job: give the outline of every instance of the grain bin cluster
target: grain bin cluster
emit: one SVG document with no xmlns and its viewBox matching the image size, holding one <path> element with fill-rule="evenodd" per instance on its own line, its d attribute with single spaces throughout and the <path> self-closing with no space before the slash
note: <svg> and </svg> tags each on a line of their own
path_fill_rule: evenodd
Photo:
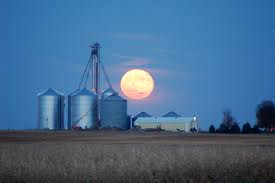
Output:
<svg viewBox="0 0 275 183">
<path fill-rule="evenodd" d="M 100 45 L 96 43 L 91 46 L 92 49 L 90 58 L 82 77 L 78 89 L 67 96 L 53 89 L 49 89 L 39 94 L 38 95 L 38 100 L 37 107 L 38 105 L 37 115 L 38 129 L 43 130 L 61 130 L 65 128 L 64 124 L 65 108 L 67 108 L 67 129 L 93 129 L 112 128 L 116 128 L 125 130 L 130 128 L 130 122 L 127 113 L 127 100 L 118 95 L 118 92 L 114 91 L 109 79 L 100 59 Z M 102 70 L 108 84 L 108 88 L 104 91 L 101 91 L 100 86 L 100 76 L 101 70 Z M 91 89 L 86 88 L 89 76 L 91 76 Z"/>
<path fill-rule="evenodd" d="M 199 131 L 198 122 L 198 118 L 195 116 L 183 117 L 172 111 L 162 116 L 152 116 L 144 112 L 138 114 L 132 118 L 127 113 L 127 100 L 121 97 L 113 88 L 106 71 L 100 59 L 100 49 L 101 47 L 97 42 L 91 46 L 91 55 L 84 71 L 77 89 L 73 91 L 66 96 L 54 89 L 49 89 L 38 94 L 37 111 L 37 127 L 41 130 L 61 130 L 65 129 L 72 130 L 108 129 L 117 129 L 126 130 L 133 127 L 137 130 L 160 130 L 176 132 L 195 132 Z M 103 91 L 100 87 L 100 74 L 102 73 L 109 86 Z M 65 120 L 67 120 L 67 125 L 63 125 Z"/>
</svg>

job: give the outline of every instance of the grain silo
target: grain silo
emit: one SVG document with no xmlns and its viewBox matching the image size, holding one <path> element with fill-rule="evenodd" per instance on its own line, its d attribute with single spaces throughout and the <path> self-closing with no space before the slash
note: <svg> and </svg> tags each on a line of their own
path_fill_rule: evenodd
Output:
<svg viewBox="0 0 275 183">
<path fill-rule="evenodd" d="M 117 92 L 111 91 L 113 89 L 109 89 L 105 92 L 103 92 L 102 97 L 100 101 L 100 124 L 101 128 L 116 128 L 123 129 L 125 130 L 130 128 L 130 125 L 127 119 L 127 100 L 126 100 L 119 96 Z"/>
<path fill-rule="evenodd" d="M 94 123 L 95 113 L 94 113 L 96 101 L 97 99 L 96 95 L 91 92 L 85 88 L 82 89 L 77 91 L 68 96 L 68 127 L 69 129 L 74 128 L 78 128 L 85 129 L 92 128 L 94 127 Z"/>
<path fill-rule="evenodd" d="M 38 95 L 38 114 L 37 119 L 38 125 L 38 129 L 43 130 L 60 130 L 64 129 L 64 95 L 61 93 L 51 88 L 39 94 Z"/>
</svg>

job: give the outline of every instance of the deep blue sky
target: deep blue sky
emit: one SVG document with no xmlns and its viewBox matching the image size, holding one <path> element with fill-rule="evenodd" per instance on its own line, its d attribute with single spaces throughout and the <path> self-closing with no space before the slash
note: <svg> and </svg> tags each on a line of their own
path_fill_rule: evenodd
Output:
<svg viewBox="0 0 275 183">
<path fill-rule="evenodd" d="M 231 109 L 235 118 L 241 123 L 248 121 L 255 123 L 255 108 L 262 100 L 269 99 L 275 101 L 275 0 L 252 0 L 166 1 L 150 1 L 146 0 L 130 1 L 78 1 L 0 0 L 0 66 L 1 87 L 0 129 L 13 128 L 17 129 L 32 128 L 36 127 L 36 94 L 50 87 L 67 94 L 76 89 L 90 52 L 88 45 L 96 40 L 102 44 L 102 60 L 116 89 L 121 93 L 119 86 L 120 79 L 124 72 L 132 68 L 144 68 L 151 72 L 155 80 L 156 87 L 152 95 L 146 100 L 137 102 L 129 100 L 128 110 L 130 114 L 135 114 L 141 111 L 145 111 L 157 116 L 173 110 L 184 116 L 197 115 L 200 121 L 200 127 L 207 129 L 211 123 L 220 124 L 222 116 L 222 111 L 227 108 Z"/>
</svg>

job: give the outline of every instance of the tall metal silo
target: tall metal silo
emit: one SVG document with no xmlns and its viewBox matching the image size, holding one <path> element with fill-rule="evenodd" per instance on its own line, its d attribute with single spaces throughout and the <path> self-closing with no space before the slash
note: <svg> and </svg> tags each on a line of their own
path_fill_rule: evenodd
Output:
<svg viewBox="0 0 275 183">
<path fill-rule="evenodd" d="M 43 130 L 60 130 L 64 129 L 64 95 L 61 93 L 51 88 L 39 94 L 38 95 L 38 114 L 37 119 L 38 125 L 38 129 Z"/>
<path fill-rule="evenodd" d="M 95 113 L 94 113 L 96 101 L 97 99 L 96 95 L 91 92 L 85 88 L 75 92 L 68 96 L 68 127 L 69 129 L 74 128 L 79 128 L 83 129 L 92 128 L 94 127 L 94 121 Z"/>
<path fill-rule="evenodd" d="M 127 119 L 127 100 L 123 99 L 122 97 L 118 96 L 118 93 L 116 92 L 108 96 L 104 96 L 104 92 L 103 91 L 103 95 L 100 101 L 100 120 L 101 128 L 118 128 L 123 129 L 125 130 L 130 128 L 130 125 Z"/>
</svg>

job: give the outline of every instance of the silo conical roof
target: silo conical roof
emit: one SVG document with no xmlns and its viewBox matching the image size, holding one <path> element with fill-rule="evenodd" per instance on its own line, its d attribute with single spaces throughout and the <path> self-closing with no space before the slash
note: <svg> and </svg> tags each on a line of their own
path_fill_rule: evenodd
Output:
<svg viewBox="0 0 275 183">
<path fill-rule="evenodd" d="M 38 94 L 38 96 L 64 96 L 64 94 L 60 92 L 59 92 L 56 90 L 52 88 L 50 88 Z"/>
<path fill-rule="evenodd" d="M 103 100 L 127 100 L 125 99 L 120 96 L 119 96 L 117 92 L 114 93 L 109 96 L 104 97 Z"/>
<path fill-rule="evenodd" d="M 145 112 L 142 112 L 138 113 L 138 114 L 134 116 L 134 118 L 143 117 L 153 117 L 151 115 Z"/>
<path fill-rule="evenodd" d="M 181 117 L 181 116 L 173 111 L 171 111 L 166 114 L 161 117 Z"/>
<path fill-rule="evenodd" d="M 84 96 L 82 95 L 90 96 L 94 96 L 95 94 L 90 91 L 86 88 L 82 88 L 84 89 L 78 90 L 76 91 L 71 94 L 71 96 Z"/>
<path fill-rule="evenodd" d="M 118 93 L 111 88 L 107 88 L 109 89 L 103 91 L 102 94 L 102 99 L 103 99 L 110 96 L 114 94 L 118 95 Z"/>
</svg>

